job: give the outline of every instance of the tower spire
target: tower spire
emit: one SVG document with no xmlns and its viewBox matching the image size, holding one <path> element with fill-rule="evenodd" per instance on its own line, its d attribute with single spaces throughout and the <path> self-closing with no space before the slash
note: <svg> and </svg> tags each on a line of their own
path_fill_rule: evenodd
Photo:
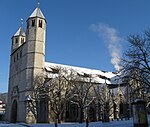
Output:
<svg viewBox="0 0 150 127">
<path fill-rule="evenodd" d="M 33 18 L 38 17 L 44 19 L 45 19 L 45 18 L 41 10 L 40 9 L 40 4 L 39 0 L 37 0 L 38 6 L 36 8 L 30 16 L 29 18 Z"/>
<path fill-rule="evenodd" d="M 40 2 L 41 1 L 37 0 L 38 6 L 36 7 L 40 8 Z"/>
<path fill-rule="evenodd" d="M 23 27 L 23 18 L 19 19 L 21 20 L 21 27 Z"/>
</svg>

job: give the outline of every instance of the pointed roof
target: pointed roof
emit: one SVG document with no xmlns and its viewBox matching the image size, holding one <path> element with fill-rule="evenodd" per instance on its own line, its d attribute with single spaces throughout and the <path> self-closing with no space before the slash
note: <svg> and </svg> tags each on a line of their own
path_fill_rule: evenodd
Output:
<svg viewBox="0 0 150 127">
<path fill-rule="evenodd" d="M 42 12 L 39 7 L 37 7 L 30 16 L 29 18 L 37 17 L 45 19 L 45 18 Z"/>
<path fill-rule="evenodd" d="M 21 26 L 14 35 L 15 36 L 26 36 L 26 35 L 22 26 Z"/>
</svg>

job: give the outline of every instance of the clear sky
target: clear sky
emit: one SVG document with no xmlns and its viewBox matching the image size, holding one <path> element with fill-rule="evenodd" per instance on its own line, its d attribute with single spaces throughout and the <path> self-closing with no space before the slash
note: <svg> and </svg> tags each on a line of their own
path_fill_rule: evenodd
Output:
<svg viewBox="0 0 150 127">
<path fill-rule="evenodd" d="M 128 47 L 126 40 L 126 37 L 131 34 L 137 34 L 142 32 L 150 27 L 150 0 L 40 0 L 40 7 L 47 21 L 46 54 L 46 61 L 51 62 L 64 64 L 97 69 L 108 71 L 115 71 L 119 66 L 117 58 L 121 56 L 122 52 L 126 50 Z M 0 92 L 7 92 L 8 86 L 9 70 L 10 58 L 11 38 L 20 26 L 21 23 L 20 18 L 24 18 L 24 29 L 26 29 L 26 21 L 33 11 L 37 6 L 37 0 L 0 0 L 0 52 Z"/>
</svg>

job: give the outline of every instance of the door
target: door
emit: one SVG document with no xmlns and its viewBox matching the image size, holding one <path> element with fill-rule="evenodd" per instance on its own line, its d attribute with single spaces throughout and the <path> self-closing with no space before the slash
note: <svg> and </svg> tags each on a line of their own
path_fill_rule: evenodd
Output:
<svg viewBox="0 0 150 127">
<path fill-rule="evenodd" d="M 18 101 L 14 100 L 12 105 L 11 112 L 11 121 L 12 123 L 16 123 L 17 119 L 17 102 Z"/>
</svg>

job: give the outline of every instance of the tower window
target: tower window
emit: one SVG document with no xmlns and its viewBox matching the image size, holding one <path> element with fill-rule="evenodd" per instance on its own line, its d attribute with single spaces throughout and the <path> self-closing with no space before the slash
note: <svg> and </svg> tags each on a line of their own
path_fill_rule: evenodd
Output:
<svg viewBox="0 0 150 127">
<path fill-rule="evenodd" d="M 39 27 L 43 28 L 42 27 L 42 20 L 39 20 Z"/>
<path fill-rule="evenodd" d="M 27 35 L 29 35 L 29 28 L 27 31 Z"/>
<path fill-rule="evenodd" d="M 21 38 L 21 43 L 25 42 L 24 41 L 24 38 Z"/>
<path fill-rule="evenodd" d="M 14 57 L 14 64 L 16 60 L 15 57 L 14 55 Z"/>
<path fill-rule="evenodd" d="M 22 56 L 22 49 L 20 52 L 20 59 Z"/>
<path fill-rule="evenodd" d="M 29 20 L 27 23 L 27 28 L 29 28 Z"/>
<path fill-rule="evenodd" d="M 16 38 L 15 41 L 15 43 L 18 43 L 18 38 Z"/>
<path fill-rule="evenodd" d="M 35 20 L 32 20 L 32 26 L 35 26 Z"/>
<path fill-rule="evenodd" d="M 17 54 L 17 61 L 18 59 L 18 52 Z"/>
</svg>

